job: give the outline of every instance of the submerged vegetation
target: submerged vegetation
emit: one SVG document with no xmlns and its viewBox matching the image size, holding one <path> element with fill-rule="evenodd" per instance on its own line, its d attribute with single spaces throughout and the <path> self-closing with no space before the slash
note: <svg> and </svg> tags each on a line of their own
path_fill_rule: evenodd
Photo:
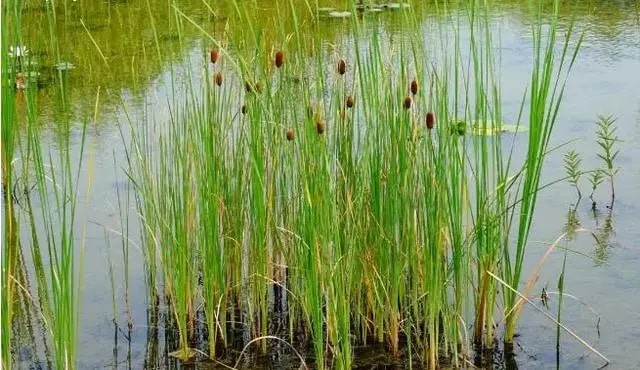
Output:
<svg viewBox="0 0 640 370">
<path fill-rule="evenodd" d="M 168 10 L 182 46 L 185 26 L 201 33 L 200 57 L 169 67 L 170 85 L 167 93 L 168 119 L 159 119 L 149 107 L 140 116 L 129 115 L 126 101 L 118 96 L 128 121 L 117 126 L 124 146 L 126 179 L 136 200 L 133 212 L 118 190 L 125 283 L 128 341 L 134 324 L 129 311 L 129 245 L 139 238 L 147 297 L 148 337 L 156 337 L 160 318 L 166 320 L 165 337 L 177 337 L 169 355 L 184 361 L 197 357 L 228 364 L 223 355 L 238 346 L 237 333 L 242 333 L 240 359 L 249 349 L 267 354 L 276 344 L 294 352 L 302 367 L 349 369 L 355 365 L 355 347 L 376 342 L 411 366 L 435 369 L 444 364 L 462 368 L 471 362 L 474 354 L 490 353 L 503 341 L 505 353 L 512 352 L 518 323 L 536 276 L 525 276 L 525 262 L 539 194 L 546 186 L 542 173 L 563 100 L 566 83 L 581 48 L 582 36 L 558 24 L 559 0 L 546 5 L 532 0 L 530 75 L 515 116 L 505 114 L 501 85 L 499 40 L 494 39 L 489 5 L 475 1 L 451 11 L 445 3 L 433 2 L 451 21 L 438 24 L 433 40 L 416 31 L 391 40 L 373 15 L 382 9 L 394 11 L 408 29 L 421 30 L 424 25 L 408 4 L 351 5 L 351 11 L 321 10 L 315 2 L 304 2 L 310 17 L 348 24 L 345 46 L 308 38 L 304 31 L 315 26 L 301 21 L 292 0 L 283 5 L 288 21 L 265 31 L 253 27 L 250 10 L 231 0 L 232 14 L 247 24 L 241 36 L 209 30 L 202 20 L 220 17 L 214 10 L 197 18 L 174 5 Z M 56 7 L 45 6 L 51 51 L 59 67 L 47 83 L 55 85 L 61 107 L 56 118 L 61 126 L 49 143 L 40 136 L 35 90 L 24 77 L 27 52 L 21 45 L 19 14 L 12 15 L 12 29 L 3 28 L 2 161 L 3 208 L 2 297 L 2 365 L 9 370 L 14 309 L 20 301 L 31 301 L 48 335 L 50 366 L 60 369 L 78 368 L 76 350 L 82 286 L 85 220 L 78 220 L 77 205 L 90 198 L 93 154 L 87 140 L 88 123 L 97 121 L 102 89 L 93 92 L 93 111 L 84 114 L 82 127 L 69 124 L 67 64 L 56 40 Z M 613 118 L 600 118 L 598 138 L 604 168 L 588 173 L 593 193 L 605 179 L 611 183 L 611 209 L 615 196 L 617 141 Z M 569 150 L 564 161 L 568 179 L 580 200 L 581 157 Z M 142 52 L 143 58 L 165 57 L 153 21 L 153 43 Z M 90 28 L 82 24 L 101 62 L 109 64 Z M 110 265 L 114 322 L 119 336 L 113 269 Z M 136 214 L 140 235 L 130 235 L 130 211 Z M 562 300 L 558 307 L 556 337 L 559 345 L 561 328 L 576 336 L 560 323 Z M 26 115 L 16 114 L 16 99 L 25 99 Z M 562 298 L 567 254 L 557 286 Z M 25 268 L 34 274 L 33 287 L 22 275 Z M 581 338 L 577 339 L 605 361 L 609 361 Z M 278 42 L 264 36 L 264 32 L 276 32 Z M 29 245 L 27 268 L 22 245 Z"/>
</svg>

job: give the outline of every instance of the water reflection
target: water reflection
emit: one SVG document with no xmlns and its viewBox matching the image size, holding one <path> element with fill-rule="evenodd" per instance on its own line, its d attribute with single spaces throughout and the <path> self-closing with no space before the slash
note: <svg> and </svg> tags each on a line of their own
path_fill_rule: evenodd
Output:
<svg viewBox="0 0 640 370">
<path fill-rule="evenodd" d="M 574 240 L 578 229 L 580 229 L 581 225 L 580 221 L 577 215 L 577 209 L 579 202 L 573 207 L 569 208 L 566 215 L 566 220 L 565 225 L 563 230 L 566 235 L 565 238 L 567 242 Z"/>
<path fill-rule="evenodd" d="M 594 254 L 596 264 L 601 265 L 605 264 L 609 258 L 611 250 L 613 246 L 612 238 L 615 237 L 613 219 L 612 208 L 608 206 L 608 210 L 604 214 L 600 215 L 596 214 L 594 218 L 596 226 L 595 232 L 596 248 Z"/>
</svg>

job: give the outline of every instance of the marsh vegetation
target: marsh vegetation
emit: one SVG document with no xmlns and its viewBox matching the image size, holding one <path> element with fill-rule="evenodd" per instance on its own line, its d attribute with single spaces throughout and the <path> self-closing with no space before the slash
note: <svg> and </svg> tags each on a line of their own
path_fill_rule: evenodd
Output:
<svg viewBox="0 0 640 370">
<path fill-rule="evenodd" d="M 590 35 L 573 7 L 560 2 L 525 1 L 514 4 L 525 19 L 526 46 L 519 56 L 518 82 L 505 81 L 500 16 L 505 8 L 484 2 L 408 4 L 286 2 L 270 7 L 260 2 L 188 5 L 148 0 L 131 9 L 128 4 L 44 3 L 14 1 L 3 4 L 2 121 L 3 246 L 2 255 L 2 368 L 37 365 L 61 370 L 105 365 L 84 359 L 88 300 L 109 308 L 98 316 L 100 337 L 114 337 L 112 366 L 175 367 L 185 364 L 252 368 L 260 366 L 349 369 L 368 361 L 420 368 L 514 366 L 518 339 L 541 334 L 520 328 L 522 319 L 542 311 L 560 367 L 563 340 L 572 342 L 599 367 L 611 360 L 565 313 L 572 301 L 586 308 L 600 335 L 600 315 L 588 298 L 568 294 L 572 257 L 606 266 L 614 235 L 613 216 L 619 201 L 624 211 L 637 190 L 619 179 L 625 155 L 618 134 L 619 114 L 590 117 L 589 154 L 570 135 L 555 139 L 574 72 Z M 546 219 L 545 192 L 574 198 L 564 226 L 534 237 Z M 580 223 L 581 199 L 587 194 L 595 228 Z M 73 46 L 63 31 L 74 24 L 85 41 Z M 143 360 L 133 360 L 132 345 L 145 341 Z M 85 289 L 97 271 L 102 271 L 100 290 Z M 592 255 L 571 246 L 576 241 L 597 247 Z M 273 11 L 264 24 L 258 18 L 265 7 Z M 43 26 L 36 30 L 27 23 L 36 21 Z M 115 37 L 113 28 L 129 33 Z M 384 359 L 370 355 L 381 349 Z M 552 176 L 544 175 L 551 160 Z"/>
</svg>

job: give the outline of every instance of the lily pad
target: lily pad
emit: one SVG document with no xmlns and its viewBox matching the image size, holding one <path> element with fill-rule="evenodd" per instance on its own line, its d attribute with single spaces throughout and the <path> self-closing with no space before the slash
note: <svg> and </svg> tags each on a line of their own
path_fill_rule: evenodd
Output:
<svg viewBox="0 0 640 370">
<path fill-rule="evenodd" d="M 524 132 L 528 130 L 528 128 L 521 125 L 507 124 L 503 123 L 499 124 L 494 124 L 493 122 L 489 121 L 485 124 L 475 121 L 471 121 L 469 125 L 471 130 L 469 131 L 473 134 L 477 135 L 492 136 L 503 133 L 519 133 Z"/>
<path fill-rule="evenodd" d="M 463 120 L 457 120 L 450 123 L 450 131 L 459 135 L 463 135 L 468 132 L 474 135 L 488 136 L 492 136 L 504 133 L 520 133 L 528 131 L 527 127 L 520 125 L 508 124 L 502 123 L 498 124 L 491 120 L 484 122 L 476 120 L 465 121 Z"/>
<path fill-rule="evenodd" d="M 183 361 L 187 361 L 192 358 L 197 354 L 196 350 L 195 350 L 191 348 L 185 348 L 183 349 L 177 350 L 173 352 L 169 353 L 169 356 L 177 358 Z"/>
<path fill-rule="evenodd" d="M 328 13 L 328 16 L 332 18 L 347 18 L 351 16 L 351 12 L 345 11 L 332 11 Z"/>
</svg>

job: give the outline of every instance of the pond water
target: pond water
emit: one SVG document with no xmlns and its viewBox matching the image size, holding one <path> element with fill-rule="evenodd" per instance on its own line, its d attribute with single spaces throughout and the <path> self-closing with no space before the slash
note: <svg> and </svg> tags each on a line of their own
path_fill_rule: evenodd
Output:
<svg viewBox="0 0 640 370">
<path fill-rule="evenodd" d="M 79 368 L 223 368 L 206 362 L 185 365 L 167 355 L 176 338 L 162 329 L 166 324 L 163 314 L 154 321 L 148 316 L 142 256 L 138 246 L 135 204 L 125 173 L 124 139 L 119 128 L 151 119 L 166 120 L 170 113 L 166 103 L 178 76 L 175 66 L 199 63 L 210 44 L 191 23 L 176 19 L 173 6 L 214 34 L 231 33 L 236 40 L 246 26 L 234 18 L 231 4 L 216 5 L 214 17 L 201 1 L 148 2 L 117 1 L 68 3 L 58 15 L 57 29 L 60 59 L 74 66 L 64 65 L 65 93 L 72 107 L 61 109 L 56 84 L 46 84 L 58 71 L 41 69 L 43 83 L 36 95 L 44 140 L 54 146 L 55 121 L 72 121 L 77 158 L 80 123 L 89 119 L 87 140 L 92 157 L 80 176 L 80 194 L 90 187 L 90 197 L 80 199 L 78 230 L 86 230 L 78 355 Z M 585 169 L 601 166 L 596 143 L 596 122 L 599 115 L 615 117 L 620 149 L 614 208 L 607 208 L 610 192 L 606 181 L 594 195 L 598 209 L 593 213 L 589 198 L 575 205 L 575 191 L 564 181 L 544 189 L 539 197 L 524 277 L 529 275 L 552 241 L 563 233 L 570 218 L 592 232 L 580 233 L 565 245 L 569 250 L 565 279 L 565 292 L 576 298 L 565 298 L 563 310 L 564 323 L 611 360 L 610 369 L 640 369 L 640 167 L 632 158 L 640 158 L 640 1 L 584 1 L 579 6 L 563 9 L 563 23 L 575 16 L 577 30 L 584 33 L 583 47 L 572 71 L 551 146 L 571 142 L 548 157 L 543 178 L 546 183 L 564 177 L 563 154 L 570 148 L 581 154 Z M 500 73 L 505 114 L 515 120 L 523 87 L 529 76 L 531 44 L 531 16 L 524 2 L 508 1 L 493 9 L 492 29 L 500 40 L 495 46 L 500 55 Z M 555 324 L 531 307 L 526 307 L 519 326 L 515 358 L 504 359 L 499 352 L 486 368 L 537 369 L 556 367 Z M 13 359 L 16 368 L 47 368 L 44 328 L 34 309 L 16 319 Z M 26 47 L 42 56 L 42 65 L 53 64 L 53 52 L 39 25 L 47 18 L 39 2 L 27 2 L 21 18 Z M 429 1 L 413 7 L 423 27 L 420 31 L 406 29 L 399 14 L 390 10 L 366 16 L 378 18 L 390 39 L 412 32 L 430 32 L 433 22 L 448 22 Z M 292 28 L 286 21 L 276 27 L 275 23 L 291 10 L 276 7 L 276 2 L 255 0 L 247 7 L 267 40 L 280 40 L 279 30 Z M 604 363 L 567 334 L 561 336 L 560 369 L 597 369 Z M 335 45 L 348 53 L 349 20 L 319 18 L 313 30 L 323 42 L 322 50 L 330 50 Z M 299 368 L 299 359 L 284 346 L 275 345 L 269 356 L 246 355 L 239 365 L 245 368 Z M 357 368 L 404 368 L 409 366 L 375 346 L 355 348 Z M 563 253 L 556 251 L 545 263 L 535 289 L 555 291 L 562 264 Z M 124 264 L 120 234 L 123 229 L 121 211 L 129 214 L 132 241 L 128 261 L 128 298 L 125 302 Z M 554 314 L 558 296 L 550 294 L 550 313 Z M 24 114 L 24 103 L 18 95 L 16 100 L 18 114 Z M 234 51 L 242 54 L 249 44 L 234 44 Z M 229 350 L 226 355 L 233 363 L 240 350 Z M 589 185 L 584 178 L 581 184 L 583 193 L 589 194 Z M 115 323 L 111 296 L 115 296 L 116 318 Z M 126 328 L 129 311 L 133 326 Z M 296 10 L 304 14 L 304 3 Z M 3 94 L 14 93 L 3 87 Z M 244 333 L 237 333 L 239 344 Z M 340 9 L 336 4 L 322 4 Z"/>
</svg>

